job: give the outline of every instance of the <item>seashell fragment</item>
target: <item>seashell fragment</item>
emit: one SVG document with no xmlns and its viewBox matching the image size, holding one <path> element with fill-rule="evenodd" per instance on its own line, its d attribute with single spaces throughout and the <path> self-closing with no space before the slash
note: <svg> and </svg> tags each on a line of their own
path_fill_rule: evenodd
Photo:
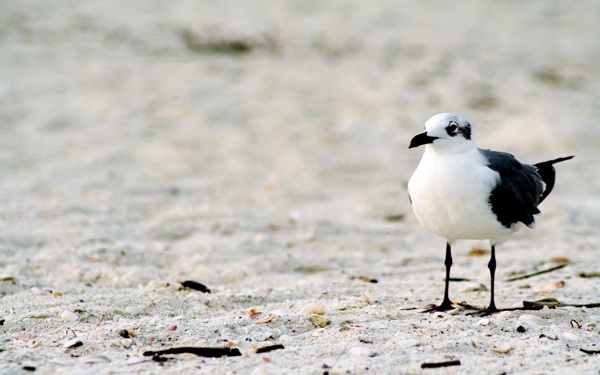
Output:
<svg viewBox="0 0 600 375">
<path fill-rule="evenodd" d="M 79 339 L 75 338 L 67 341 L 63 344 L 63 348 L 73 348 L 78 347 L 83 345 L 83 342 Z"/>
<path fill-rule="evenodd" d="M 364 292 L 361 292 L 361 300 L 365 303 L 370 304 L 370 299 L 366 291 L 362 291 Z"/>
<path fill-rule="evenodd" d="M 512 349 L 512 347 L 507 343 L 499 346 L 498 346 L 494 344 L 491 345 L 490 348 L 494 352 L 503 354 L 506 353 Z"/>
<path fill-rule="evenodd" d="M 60 318 L 65 321 L 74 322 L 78 320 L 79 318 L 79 316 L 75 313 L 71 311 L 67 310 L 66 310 L 61 313 Z"/>
<path fill-rule="evenodd" d="M 135 306 L 129 306 L 125 308 L 125 311 L 129 314 L 133 316 L 139 315 L 143 312 L 139 307 Z"/>
<path fill-rule="evenodd" d="M 49 316 L 49 313 L 47 312 L 29 312 L 31 313 L 27 313 L 20 316 L 19 319 L 30 318 L 45 318 Z"/>
<path fill-rule="evenodd" d="M 266 314 L 266 315 L 262 313 L 258 313 L 249 318 L 253 323 L 258 324 L 262 324 L 272 322 L 276 317 L 277 316 L 271 313 Z"/>
<path fill-rule="evenodd" d="M 545 319 L 535 315 L 529 314 L 523 314 L 518 318 L 520 322 L 525 322 L 532 323 L 538 325 L 550 325 L 549 321 Z"/>
<path fill-rule="evenodd" d="M 301 308 L 299 312 L 302 314 L 311 314 L 324 315 L 325 313 L 325 307 L 323 304 L 317 303 L 310 303 Z"/>
<path fill-rule="evenodd" d="M 497 314 L 496 318 L 501 319 L 508 319 L 512 317 L 512 313 L 509 311 L 503 311 L 498 314 Z"/>
</svg>

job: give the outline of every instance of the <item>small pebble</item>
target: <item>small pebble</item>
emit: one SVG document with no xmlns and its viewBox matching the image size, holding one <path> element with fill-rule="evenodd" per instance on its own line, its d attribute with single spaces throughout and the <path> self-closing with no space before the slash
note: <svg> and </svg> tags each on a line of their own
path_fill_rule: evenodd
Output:
<svg viewBox="0 0 600 375">
<path fill-rule="evenodd" d="M 445 320 L 451 317 L 446 313 L 440 312 L 436 312 L 433 314 L 433 318 L 436 319 L 441 319 Z"/>
<path fill-rule="evenodd" d="M 122 339 L 121 342 L 122 346 L 126 348 L 130 348 L 132 346 L 133 340 L 129 338 L 127 339 Z"/>
<path fill-rule="evenodd" d="M 487 318 L 482 318 L 484 319 L 479 320 L 478 325 L 485 326 L 487 326 L 490 322 L 491 321 Z"/>
<path fill-rule="evenodd" d="M 124 329 L 123 329 L 119 331 L 119 335 L 124 338 L 129 338 L 130 336 L 129 331 Z"/>
<path fill-rule="evenodd" d="M 496 315 L 496 317 L 499 319 L 508 319 L 512 317 L 512 313 L 509 311 L 503 311 Z"/>
<path fill-rule="evenodd" d="M 309 321 L 314 325 L 317 327 L 323 328 L 324 327 L 332 323 L 331 322 L 329 319 L 327 319 L 320 316 L 314 315 L 310 317 L 309 316 Z"/>
<path fill-rule="evenodd" d="M 52 293 L 53 296 L 56 297 L 63 296 L 64 293 L 62 291 L 58 290 L 53 290 Z"/>
<path fill-rule="evenodd" d="M 139 315 L 143 312 L 139 307 L 135 306 L 129 306 L 125 308 L 125 311 L 129 314 L 134 316 Z"/>
<path fill-rule="evenodd" d="M 526 332 L 527 330 L 528 329 L 524 326 L 520 324 L 518 324 L 515 329 L 517 332 L 522 333 Z"/>
<path fill-rule="evenodd" d="M 535 315 L 529 314 L 522 314 L 518 319 L 523 322 L 527 322 L 539 325 L 548 325 L 550 324 L 547 320 Z"/>
<path fill-rule="evenodd" d="M 112 319 L 115 322 L 117 322 L 123 318 L 124 317 L 120 314 L 115 314 Z"/>
<path fill-rule="evenodd" d="M 301 308 L 299 312 L 302 314 L 311 314 L 324 315 L 325 313 L 325 307 L 323 304 L 317 303 L 310 303 Z"/>
<path fill-rule="evenodd" d="M 3 327 L 8 328 L 10 328 L 14 326 L 15 324 L 15 319 L 11 317 L 6 317 L 4 320 Z"/>
<path fill-rule="evenodd" d="M 66 310 L 61 313 L 60 318 L 65 321 L 72 322 L 78 321 L 79 317 L 76 313 L 68 310 Z"/>
<path fill-rule="evenodd" d="M 358 356 L 362 356 L 367 357 L 371 356 L 372 352 L 373 351 L 369 348 L 365 347 L 354 347 L 349 350 L 349 352 L 350 354 Z"/>
</svg>

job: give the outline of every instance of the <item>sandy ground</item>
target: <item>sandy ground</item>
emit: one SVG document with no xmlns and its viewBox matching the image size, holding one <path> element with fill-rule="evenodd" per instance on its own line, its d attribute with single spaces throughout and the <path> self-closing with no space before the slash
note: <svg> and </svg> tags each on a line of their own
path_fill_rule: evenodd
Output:
<svg viewBox="0 0 600 375">
<path fill-rule="evenodd" d="M 1 2 L 0 9 L 0 323 L 0 373 L 117 374 L 135 373 L 342 374 L 396 373 L 597 374 L 600 357 L 579 351 L 600 349 L 600 309 L 568 307 L 506 314 L 481 319 L 459 310 L 454 314 L 423 314 L 417 309 L 442 300 L 444 241 L 420 227 L 411 211 L 405 187 L 424 150 L 407 150 L 409 140 L 431 115 L 450 110 L 472 122 L 479 147 L 507 151 L 530 163 L 575 153 L 576 159 L 559 165 L 556 189 L 542 205 L 536 231 L 526 230 L 498 249 L 497 305 L 516 307 L 524 301 L 551 297 L 570 304 L 600 303 L 600 278 L 579 276 L 599 271 L 600 181 L 600 5 L 597 1 L 455 2 L 264 1 L 255 1 Z M 451 299 L 483 307 L 489 299 L 487 256 L 469 256 L 471 248 L 489 249 L 485 243 L 466 242 L 454 247 L 453 276 L 473 280 L 451 284 Z M 179 346 L 228 346 L 240 349 L 241 357 L 203 358 L 188 354 L 169 356 L 169 362 L 150 361 L 143 352 Z M 569 264 L 560 270 L 511 283 L 505 279 L 555 266 L 561 259 Z M 325 306 L 321 320 L 299 313 L 310 302 Z M 195 280 L 211 288 L 211 294 L 181 288 L 183 280 Z M 422 370 L 421 363 L 460 360 L 461 366 Z M 257 355 L 251 348 L 283 343 L 285 349 Z M 247 317 L 252 306 L 264 314 Z M 272 321 L 257 323 L 272 313 Z"/>
</svg>

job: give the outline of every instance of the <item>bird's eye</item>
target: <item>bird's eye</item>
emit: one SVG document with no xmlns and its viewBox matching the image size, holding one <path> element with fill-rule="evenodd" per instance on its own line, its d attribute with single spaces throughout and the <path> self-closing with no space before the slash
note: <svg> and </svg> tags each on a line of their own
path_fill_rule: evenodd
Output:
<svg viewBox="0 0 600 375">
<path fill-rule="evenodd" d="M 457 126 L 458 125 L 452 124 L 448 126 L 447 129 L 448 132 L 455 132 L 457 128 Z"/>
</svg>

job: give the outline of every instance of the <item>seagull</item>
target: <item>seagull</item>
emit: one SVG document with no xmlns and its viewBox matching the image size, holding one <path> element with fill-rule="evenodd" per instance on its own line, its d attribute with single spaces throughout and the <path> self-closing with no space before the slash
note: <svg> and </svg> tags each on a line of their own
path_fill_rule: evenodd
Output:
<svg viewBox="0 0 600 375">
<path fill-rule="evenodd" d="M 555 181 L 555 171 L 553 164 L 571 159 L 575 156 L 564 157 L 531 165 L 522 163 L 509 153 L 480 149 L 475 145 L 470 123 L 456 114 L 442 113 L 430 118 L 425 124 L 426 131 L 413 137 L 408 149 L 426 145 L 422 159 L 408 183 L 409 199 L 419 223 L 430 231 L 446 239 L 445 267 L 446 273 L 444 298 L 441 305 L 427 311 L 445 311 L 453 308 L 448 295 L 450 271 L 452 264 L 451 245 L 458 240 L 490 240 L 491 256 L 488 266 L 491 280 L 491 294 L 490 303 L 483 316 L 499 311 L 494 302 L 494 285 L 496 265 L 495 247 L 502 244 L 515 232 L 524 226 L 535 228 L 534 215 L 541 213 L 537 207 L 552 191 Z"/>
</svg>

